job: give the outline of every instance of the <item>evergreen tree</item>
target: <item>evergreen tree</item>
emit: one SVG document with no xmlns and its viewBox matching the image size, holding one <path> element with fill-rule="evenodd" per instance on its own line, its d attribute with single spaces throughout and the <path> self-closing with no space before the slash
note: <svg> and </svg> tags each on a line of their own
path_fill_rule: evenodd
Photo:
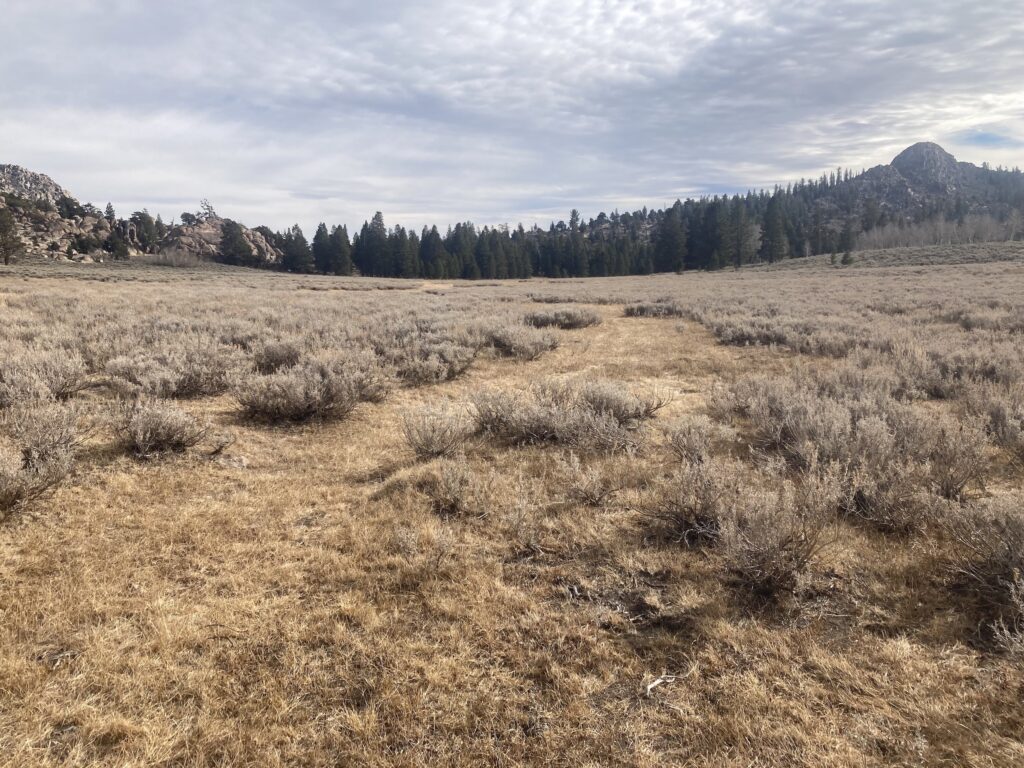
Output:
<svg viewBox="0 0 1024 768">
<path fill-rule="evenodd" d="M 240 266 L 258 266 L 258 260 L 254 251 L 245 238 L 241 225 L 231 219 L 225 219 L 222 225 L 221 238 L 216 260 L 221 263 Z"/>
<path fill-rule="evenodd" d="M 653 269 L 658 272 L 683 271 L 686 257 L 686 233 L 682 219 L 682 203 L 678 202 L 666 211 L 661 223 L 655 246 Z"/>
<path fill-rule="evenodd" d="M 300 227 L 297 223 L 284 235 L 282 265 L 285 270 L 294 273 L 307 274 L 315 271 L 315 265 L 310 247 Z"/>
<path fill-rule="evenodd" d="M 15 218 L 8 208 L 0 208 L 0 257 L 4 265 L 8 265 L 22 251 L 22 241 L 18 234 Z"/>
<path fill-rule="evenodd" d="M 352 275 L 352 248 L 346 226 L 335 226 L 331 233 L 330 240 L 330 273 L 337 275 Z"/>
<path fill-rule="evenodd" d="M 328 232 L 326 224 L 321 222 L 318 227 L 313 239 L 312 248 L 312 253 L 316 271 L 322 274 L 327 274 L 332 271 L 332 245 L 330 235 Z"/>
<path fill-rule="evenodd" d="M 114 207 L 113 208 L 112 203 L 108 202 L 105 208 L 104 217 L 108 222 L 113 223 L 116 219 L 116 215 Z"/>
<path fill-rule="evenodd" d="M 771 263 L 780 261 L 789 255 L 789 242 L 786 233 L 786 229 L 780 194 L 774 194 L 770 200 L 766 209 L 763 239 L 763 251 L 765 260 Z"/>
<path fill-rule="evenodd" d="M 136 237 L 143 252 L 151 252 L 159 240 L 156 223 L 147 210 L 144 210 L 133 213 L 130 219 L 135 228 Z"/>
</svg>

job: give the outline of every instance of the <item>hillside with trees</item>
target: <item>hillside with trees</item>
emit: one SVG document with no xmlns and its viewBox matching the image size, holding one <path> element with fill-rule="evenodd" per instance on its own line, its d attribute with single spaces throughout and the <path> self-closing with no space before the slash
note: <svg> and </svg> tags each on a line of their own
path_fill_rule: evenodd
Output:
<svg viewBox="0 0 1024 768">
<path fill-rule="evenodd" d="M 1020 171 L 959 162 L 936 144 L 918 143 L 901 152 L 892 162 L 856 174 L 842 168 L 771 190 L 679 200 L 666 209 L 603 213 L 586 221 L 576 209 L 567 218 L 543 227 L 476 226 L 468 221 L 440 231 L 435 225 L 417 231 L 398 226 L 388 227 L 380 211 L 350 234 L 346 225 L 320 223 L 311 242 L 298 225 L 279 233 L 263 226 L 252 229 L 218 216 L 208 202 L 167 225 L 144 210 L 120 219 L 110 204 L 103 213 L 89 204 L 83 206 L 50 179 L 14 166 L 0 166 L 0 209 L 8 213 L 7 258 L 13 257 L 17 234 L 27 251 L 55 258 L 129 258 L 136 255 L 174 252 L 231 265 L 277 269 L 290 272 L 434 279 L 485 279 L 608 276 L 691 270 L 714 270 L 821 254 L 848 254 L 858 249 L 1013 240 L 1024 235 L 1024 175 Z"/>
</svg>

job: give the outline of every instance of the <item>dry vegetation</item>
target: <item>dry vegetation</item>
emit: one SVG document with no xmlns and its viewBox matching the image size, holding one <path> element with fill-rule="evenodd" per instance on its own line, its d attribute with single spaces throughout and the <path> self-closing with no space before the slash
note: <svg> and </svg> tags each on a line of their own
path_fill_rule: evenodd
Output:
<svg viewBox="0 0 1024 768">
<path fill-rule="evenodd" d="M 958 257 L 935 255 L 929 268 L 882 261 L 642 278 L 447 284 L 269 275 L 224 269 L 35 265 L 0 270 L 0 764 L 13 766 L 442 765 L 1018 765 L 1024 762 L 1024 509 L 1024 265 L 959 246 Z"/>
</svg>

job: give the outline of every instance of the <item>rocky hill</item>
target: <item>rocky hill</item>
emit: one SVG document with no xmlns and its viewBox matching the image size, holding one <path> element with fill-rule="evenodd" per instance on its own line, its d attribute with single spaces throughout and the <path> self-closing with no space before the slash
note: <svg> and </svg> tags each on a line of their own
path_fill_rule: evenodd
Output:
<svg viewBox="0 0 1024 768">
<path fill-rule="evenodd" d="M 963 213 L 1000 213 L 1011 201 L 1012 196 L 1024 192 L 1024 179 L 1019 172 L 995 170 L 960 161 L 935 143 L 923 142 L 912 145 L 897 155 L 889 165 L 877 166 L 841 184 L 835 196 L 849 195 L 851 191 L 862 201 L 872 196 L 882 206 L 895 214 L 913 218 L 922 212 L 960 207 Z"/>
<path fill-rule="evenodd" d="M 63 188 L 46 175 L 33 172 L 16 165 L 0 165 L 0 194 L 11 195 L 33 201 L 45 201 L 55 209 L 62 199 L 71 197 Z"/>
<path fill-rule="evenodd" d="M 217 216 L 210 216 L 192 225 L 181 225 L 171 228 L 160 243 L 160 250 L 165 252 L 176 251 L 207 260 L 214 260 L 218 257 L 224 225 L 227 220 Z M 257 261 L 268 265 L 279 259 L 281 254 L 260 232 L 241 226 L 242 237 L 252 250 Z"/>
<path fill-rule="evenodd" d="M 81 203 L 48 176 L 14 165 L 0 165 L 0 209 L 7 208 L 12 212 L 24 247 L 23 257 L 84 261 L 99 261 L 120 257 L 132 258 L 149 253 L 179 253 L 205 260 L 216 260 L 225 219 L 215 216 L 196 216 L 192 224 L 175 226 L 148 234 L 141 232 L 137 213 L 130 219 L 109 219 L 93 206 Z M 242 237 L 252 250 L 257 262 L 269 264 L 280 258 L 280 252 L 259 232 L 242 226 Z"/>
</svg>

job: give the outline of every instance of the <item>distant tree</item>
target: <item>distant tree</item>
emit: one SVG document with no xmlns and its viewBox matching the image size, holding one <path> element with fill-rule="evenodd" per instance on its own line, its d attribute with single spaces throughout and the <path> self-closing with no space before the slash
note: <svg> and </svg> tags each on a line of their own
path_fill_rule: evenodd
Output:
<svg viewBox="0 0 1024 768">
<path fill-rule="evenodd" d="M 310 247 L 300 227 L 296 223 L 284 236 L 282 266 L 286 271 L 304 274 L 315 272 L 315 265 Z"/>
<path fill-rule="evenodd" d="M 683 271 L 686 255 L 686 233 L 682 219 L 682 204 L 678 203 L 667 210 L 662 220 L 655 244 L 654 261 L 653 267 L 655 272 Z"/>
<path fill-rule="evenodd" d="M 136 236 L 143 251 L 150 253 L 160 239 L 157 230 L 156 223 L 147 210 L 134 212 L 129 220 L 135 225 Z"/>
<path fill-rule="evenodd" d="M 222 226 L 221 237 L 217 257 L 217 261 L 225 264 L 243 266 L 257 266 L 259 262 L 254 250 L 245 238 L 241 225 L 231 219 L 224 219 Z"/>
<path fill-rule="evenodd" d="M 211 203 L 206 198 L 200 201 L 200 212 L 197 217 L 201 220 L 206 221 L 211 219 L 218 218 L 216 213 Z"/>
<path fill-rule="evenodd" d="M 332 271 L 331 267 L 332 257 L 332 245 L 330 235 L 325 223 L 320 223 L 315 234 L 312 244 L 312 253 L 316 271 L 322 274 L 327 274 Z"/>
<path fill-rule="evenodd" d="M 187 212 L 182 212 L 181 216 L 180 216 L 182 224 L 185 226 L 193 227 L 199 224 L 199 218 L 194 214 Z"/>
<path fill-rule="evenodd" d="M 353 247 L 353 262 L 362 275 L 389 276 L 396 274 L 391 261 L 391 250 L 388 243 L 388 234 L 384 221 L 382 212 L 377 211 L 370 222 L 365 222 Z"/>
<path fill-rule="evenodd" d="M 113 223 L 116 219 L 116 215 L 114 207 L 113 208 L 112 203 L 108 202 L 105 208 L 104 216 L 108 222 Z"/>
<path fill-rule="evenodd" d="M 852 254 L 855 244 L 856 234 L 854 228 L 854 222 L 853 217 L 849 216 L 845 219 L 839 240 L 839 249 L 843 252 L 844 256 Z"/>
<path fill-rule="evenodd" d="M 127 241 L 124 238 L 119 229 L 115 227 L 102 245 L 103 250 L 110 254 L 113 259 L 118 260 L 126 260 L 129 256 L 129 249 Z M 79 246 L 79 252 L 85 253 L 89 250 L 88 246 Z"/>
<path fill-rule="evenodd" d="M 65 195 L 60 197 L 57 204 L 57 211 L 62 219 L 71 219 L 75 217 L 85 216 L 86 212 L 85 208 L 72 198 Z"/>
<path fill-rule="evenodd" d="M 12 213 L 8 208 L 0 208 L 0 258 L 6 266 L 22 251 L 22 241 L 18 234 L 16 222 Z"/>
<path fill-rule="evenodd" d="M 763 229 L 763 239 L 762 248 L 765 260 L 771 263 L 780 261 L 788 256 L 790 247 L 788 240 L 780 195 L 776 194 L 769 200 L 765 214 L 765 221 Z"/>
<path fill-rule="evenodd" d="M 330 256 L 329 271 L 336 275 L 352 275 L 352 248 L 346 226 L 335 226 L 332 231 L 330 237 Z"/>
</svg>

